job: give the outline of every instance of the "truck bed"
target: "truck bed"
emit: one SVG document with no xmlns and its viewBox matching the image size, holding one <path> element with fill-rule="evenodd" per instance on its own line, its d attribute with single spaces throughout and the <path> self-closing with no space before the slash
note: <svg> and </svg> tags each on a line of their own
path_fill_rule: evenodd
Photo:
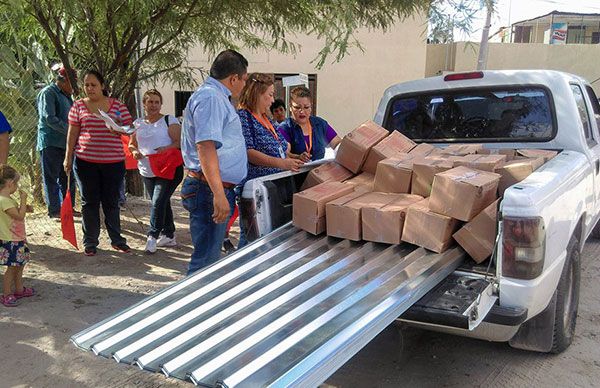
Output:
<svg viewBox="0 0 600 388">
<path fill-rule="evenodd" d="M 72 340 L 77 346 L 124 363 L 133 363 L 144 369 L 157 372 L 205 386 L 315 386 L 322 382 L 400 315 L 458 267 L 466 255 L 459 247 L 440 254 L 435 254 L 409 244 L 391 245 L 348 241 L 325 236 L 313 236 L 287 224 L 253 244 L 180 281 L 124 311 L 73 336 Z"/>
</svg>

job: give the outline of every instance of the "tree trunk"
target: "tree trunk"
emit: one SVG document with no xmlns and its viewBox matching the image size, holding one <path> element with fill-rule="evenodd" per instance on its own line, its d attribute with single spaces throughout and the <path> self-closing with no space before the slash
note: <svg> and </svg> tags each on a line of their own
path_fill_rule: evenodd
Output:
<svg viewBox="0 0 600 388">
<path fill-rule="evenodd" d="M 137 169 L 133 170 L 126 170 L 126 192 L 132 195 L 140 197 L 144 196 L 144 188 L 142 178 Z"/>
<path fill-rule="evenodd" d="M 485 24 L 482 31 L 482 36 L 480 45 L 478 58 L 477 65 L 477 70 L 485 70 L 487 65 L 488 47 L 489 30 L 490 28 L 494 2 L 493 0 L 487 0 L 486 3 L 486 19 Z"/>
</svg>

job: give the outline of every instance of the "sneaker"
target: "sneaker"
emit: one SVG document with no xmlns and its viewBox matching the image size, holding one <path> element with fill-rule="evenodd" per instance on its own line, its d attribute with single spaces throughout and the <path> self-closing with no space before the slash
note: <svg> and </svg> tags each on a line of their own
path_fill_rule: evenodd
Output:
<svg viewBox="0 0 600 388">
<path fill-rule="evenodd" d="M 145 248 L 145 252 L 151 254 L 155 253 L 157 250 L 157 240 L 156 238 L 152 236 L 148 236 L 147 238 L 147 242 Z"/>
<path fill-rule="evenodd" d="M 125 243 L 119 243 L 121 244 L 113 245 L 111 246 L 116 250 L 120 251 L 124 253 L 129 253 L 131 250 L 129 246 Z"/>
<path fill-rule="evenodd" d="M 173 235 L 173 237 L 168 237 L 164 235 L 160 235 L 160 236 L 156 244 L 156 246 L 161 247 L 172 247 L 177 245 L 176 239 Z"/>
<path fill-rule="evenodd" d="M 95 256 L 97 253 L 97 248 L 95 247 L 85 247 L 84 250 L 84 255 L 87 256 Z"/>
</svg>

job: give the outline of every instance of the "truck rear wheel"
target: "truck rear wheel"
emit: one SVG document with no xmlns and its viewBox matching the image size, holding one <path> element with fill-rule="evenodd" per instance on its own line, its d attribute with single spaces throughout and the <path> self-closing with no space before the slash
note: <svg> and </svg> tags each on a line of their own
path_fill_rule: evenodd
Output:
<svg viewBox="0 0 600 388">
<path fill-rule="evenodd" d="M 579 241 L 574 237 L 569 244 L 568 256 L 564 266 L 556 292 L 557 296 L 553 341 L 551 353 L 559 353 L 568 348 L 572 341 L 574 335 L 577 317 L 580 286 L 580 271 L 581 265 L 580 260 Z"/>
<path fill-rule="evenodd" d="M 592 238 L 596 239 L 600 239 L 600 222 L 598 222 L 594 227 L 592 230 L 591 235 Z"/>
</svg>

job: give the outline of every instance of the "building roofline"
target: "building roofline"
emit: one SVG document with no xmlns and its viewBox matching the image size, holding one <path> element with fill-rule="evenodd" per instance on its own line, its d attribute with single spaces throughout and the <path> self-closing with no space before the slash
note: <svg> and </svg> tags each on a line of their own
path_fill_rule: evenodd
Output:
<svg viewBox="0 0 600 388">
<path fill-rule="evenodd" d="M 589 16 L 593 17 L 595 16 L 600 17 L 600 13 L 586 13 L 568 12 L 564 12 L 555 10 L 545 14 L 537 17 L 524 20 L 518 22 L 512 23 L 513 26 L 518 25 L 524 23 L 535 21 L 539 19 L 542 19 L 546 17 L 554 15 L 555 16 L 582 16 L 584 17 Z"/>
</svg>

